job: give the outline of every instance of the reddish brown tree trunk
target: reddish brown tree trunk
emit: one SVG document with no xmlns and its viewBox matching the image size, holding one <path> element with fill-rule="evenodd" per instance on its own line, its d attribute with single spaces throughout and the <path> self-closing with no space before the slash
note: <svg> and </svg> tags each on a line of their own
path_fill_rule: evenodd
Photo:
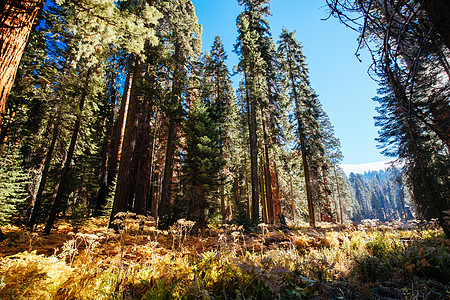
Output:
<svg viewBox="0 0 450 300">
<path fill-rule="evenodd" d="M 29 0 L 25 1 L 7 0 L 0 4 L 0 126 L 2 123 L 7 100 L 14 81 L 17 69 L 28 40 L 29 34 L 34 23 L 36 17 L 43 3 L 43 0 Z"/>
<path fill-rule="evenodd" d="M 163 217 L 169 214 L 170 210 L 173 172 L 174 161 L 175 147 L 176 147 L 175 142 L 177 134 L 177 130 L 178 124 L 173 120 L 169 120 L 168 129 L 168 138 L 167 142 L 165 163 L 161 194 L 161 200 L 158 213 L 159 217 Z"/>
<path fill-rule="evenodd" d="M 110 218 L 110 227 L 114 227 L 112 223 L 114 220 L 116 214 L 120 212 L 125 212 L 132 207 L 132 203 L 134 198 L 134 191 L 136 175 L 136 170 L 134 169 L 136 157 L 134 155 L 136 143 L 138 120 L 138 98 L 139 96 L 136 90 L 137 81 L 143 76 L 145 64 L 138 59 L 135 59 L 135 64 L 133 77 L 128 105 L 127 104 L 128 109 L 126 115 L 124 130 L 120 129 L 120 135 L 123 131 L 123 144 L 118 151 L 118 157 L 120 154 L 120 163 L 118 173 L 116 189 L 113 206 Z M 117 132 L 119 132 L 119 126 Z"/>
<path fill-rule="evenodd" d="M 151 150 L 152 142 L 151 129 L 150 124 L 153 112 L 153 106 L 150 99 L 145 99 L 144 103 L 141 107 L 141 117 L 139 123 L 139 133 L 137 139 L 137 150 L 135 154 L 138 158 L 136 169 L 137 169 L 135 192 L 135 200 L 133 210 L 133 212 L 143 215 L 147 212 L 147 203 L 149 194 L 151 167 L 152 155 L 152 148 Z"/>
<path fill-rule="evenodd" d="M 270 167 L 269 157 L 268 142 L 268 138 L 266 128 L 267 116 L 264 116 L 264 113 L 261 109 L 261 114 L 263 126 L 264 150 L 264 160 L 265 158 L 264 167 L 265 191 L 266 200 L 267 204 L 267 210 L 268 220 L 270 224 L 275 224 L 275 207 L 273 199 L 272 182 Z"/>
<path fill-rule="evenodd" d="M 260 188 L 258 157 L 258 149 L 257 128 L 257 124 L 256 111 L 257 103 L 256 99 L 252 99 L 255 97 L 250 95 L 250 92 L 247 87 L 246 95 L 247 115 L 247 119 L 249 131 L 250 150 L 251 170 L 251 186 L 252 190 L 251 197 L 251 217 L 254 222 L 259 222 L 259 208 Z M 245 76 L 245 86 L 248 87 L 247 76 Z"/>
<path fill-rule="evenodd" d="M 294 223 L 295 221 L 295 204 L 293 191 L 292 178 L 292 174 L 290 177 L 290 182 L 289 180 L 290 186 L 290 195 L 291 201 L 292 217 Z"/>
</svg>

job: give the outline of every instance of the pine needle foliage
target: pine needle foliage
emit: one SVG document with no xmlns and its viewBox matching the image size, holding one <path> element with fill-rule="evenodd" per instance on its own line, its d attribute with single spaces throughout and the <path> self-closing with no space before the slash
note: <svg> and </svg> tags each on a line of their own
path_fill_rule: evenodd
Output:
<svg viewBox="0 0 450 300">
<path fill-rule="evenodd" d="M 24 215 L 18 215 L 19 211 L 24 213 L 23 209 L 27 207 L 27 201 L 29 198 L 29 194 L 27 190 L 28 185 L 30 182 L 30 174 L 24 171 L 22 164 L 20 153 L 16 149 L 9 150 L 9 149 L 0 154 L 0 226 L 2 226 L 13 223 L 13 218 L 24 217 Z"/>
</svg>

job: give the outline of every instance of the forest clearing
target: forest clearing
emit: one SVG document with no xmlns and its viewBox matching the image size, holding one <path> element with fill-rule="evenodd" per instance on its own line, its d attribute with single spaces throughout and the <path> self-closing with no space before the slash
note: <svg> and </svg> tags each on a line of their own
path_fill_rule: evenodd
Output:
<svg viewBox="0 0 450 300">
<path fill-rule="evenodd" d="M 119 218 L 119 234 L 107 229 L 108 220 L 104 218 L 88 219 L 75 233 L 70 223 L 60 222 L 56 231 L 48 236 L 37 233 L 27 233 L 13 226 L 5 228 L 7 239 L 0 244 L 0 299 L 233 299 L 448 299 L 450 295 L 450 242 L 434 224 L 420 222 L 375 224 L 339 226 L 322 222 L 316 229 L 306 226 L 279 228 L 265 224 L 246 230 L 241 226 L 227 225 L 205 229 L 192 234 L 193 222 L 180 219 L 167 230 L 156 230 L 153 220 L 128 213 Z"/>
</svg>

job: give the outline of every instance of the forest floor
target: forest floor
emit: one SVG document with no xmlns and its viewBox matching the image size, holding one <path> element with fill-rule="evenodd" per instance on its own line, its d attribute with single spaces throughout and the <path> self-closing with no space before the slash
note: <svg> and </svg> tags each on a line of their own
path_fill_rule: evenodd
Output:
<svg viewBox="0 0 450 300">
<path fill-rule="evenodd" d="M 55 230 L 48 236 L 39 233 L 30 233 L 14 226 L 6 226 L 2 228 L 6 238 L 0 245 L 0 299 L 249 299 L 450 299 L 450 240 L 445 238 L 441 230 L 433 226 L 406 226 L 399 224 L 334 226 L 330 224 L 322 224 L 314 229 L 300 226 L 284 229 L 261 224 L 251 232 L 235 225 L 208 228 L 193 234 L 191 221 L 180 220 L 166 231 L 156 229 L 152 220 L 124 214 L 117 224 L 122 229 L 117 233 L 107 229 L 107 219 L 101 218 L 89 219 L 82 226 L 74 228 L 68 223 L 60 222 Z"/>
</svg>

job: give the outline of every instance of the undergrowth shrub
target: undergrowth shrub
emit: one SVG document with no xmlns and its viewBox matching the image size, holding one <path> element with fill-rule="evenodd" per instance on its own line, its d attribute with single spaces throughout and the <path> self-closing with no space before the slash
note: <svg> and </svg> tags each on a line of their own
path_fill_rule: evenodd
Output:
<svg viewBox="0 0 450 300">
<path fill-rule="evenodd" d="M 260 226 L 260 231 L 246 234 L 242 226 L 232 225 L 210 228 L 200 236 L 189 235 L 194 223 L 186 220 L 179 220 L 167 231 L 156 229 L 153 219 L 129 213 L 122 213 L 116 218 L 117 232 L 106 230 L 107 221 L 90 221 L 80 228 L 80 232 L 67 235 L 67 239 L 53 256 L 38 255 L 34 252 L 25 252 L 0 259 L 0 299 L 223 299 L 413 299 L 426 298 L 427 293 L 437 299 L 444 299 L 450 295 L 449 278 L 450 270 L 449 241 L 440 237 L 437 231 L 422 234 L 384 229 L 380 231 L 373 228 L 369 231 L 327 231 L 307 228 L 296 231 L 282 231 L 272 227 Z M 40 242 L 24 246 L 39 248 Z M 16 239 L 17 243 L 27 241 L 26 237 Z M 10 240 L 2 243 L 1 247 L 13 242 Z M 8 233 L 9 239 L 15 234 Z M 37 240 L 41 236 L 32 236 Z"/>
</svg>

